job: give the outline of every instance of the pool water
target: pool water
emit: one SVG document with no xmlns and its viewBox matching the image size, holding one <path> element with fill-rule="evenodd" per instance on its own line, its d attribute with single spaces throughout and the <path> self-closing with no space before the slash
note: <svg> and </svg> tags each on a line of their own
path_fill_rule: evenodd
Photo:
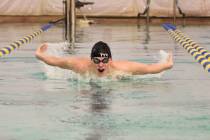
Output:
<svg viewBox="0 0 210 140">
<path fill-rule="evenodd" d="M 201 65 L 194 60 L 184 49 L 175 43 L 161 26 L 113 25 L 99 25 L 95 24 L 90 26 L 81 26 L 77 28 L 76 47 L 72 55 L 89 57 L 90 51 L 93 44 L 100 40 L 107 42 L 111 47 L 113 54 L 113 59 L 121 59 L 147 63 L 158 62 L 159 50 L 172 51 L 174 56 L 174 67 L 160 76 L 137 78 L 133 77 L 128 79 L 102 81 L 88 81 L 77 79 L 66 78 L 66 71 L 57 70 L 51 71 L 51 76 L 47 75 L 47 70 L 51 69 L 38 61 L 34 55 L 35 49 L 43 42 L 57 43 L 63 42 L 63 30 L 61 26 L 56 26 L 35 39 L 29 44 L 24 45 L 22 48 L 5 57 L 0 58 L 1 67 L 0 68 L 0 139 L 5 140 L 96 140 L 152 140 L 150 139 L 161 140 L 165 139 L 170 140 L 206 140 L 210 138 L 210 80 L 209 73 L 205 72 Z M 0 45 L 3 47 L 18 39 L 39 29 L 42 24 L 33 24 L 13 23 L 13 24 L 0 24 Z M 188 35 L 199 44 L 208 50 L 210 50 L 209 34 L 210 26 L 191 26 L 181 27 L 177 27 Z M 67 55 L 66 50 L 63 54 Z"/>
</svg>

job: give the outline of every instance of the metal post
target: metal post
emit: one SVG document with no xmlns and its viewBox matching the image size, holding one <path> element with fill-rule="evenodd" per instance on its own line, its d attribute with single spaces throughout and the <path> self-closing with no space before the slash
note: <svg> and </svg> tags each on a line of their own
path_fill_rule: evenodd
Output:
<svg viewBox="0 0 210 140">
<path fill-rule="evenodd" d="M 177 2 L 178 1 L 174 0 L 173 5 L 173 17 L 174 15 L 173 19 L 173 23 L 176 24 L 176 12 Z"/>
<path fill-rule="evenodd" d="M 70 44 L 70 48 L 72 48 L 73 50 L 75 43 L 75 35 L 76 29 L 75 31 L 76 23 L 76 15 L 75 4 L 75 0 L 67 0 L 66 4 L 67 8 L 67 12 L 66 10 L 67 14 L 66 15 L 67 21 L 66 34 L 67 32 L 66 36 L 67 34 L 66 38 L 67 40 Z"/>
<path fill-rule="evenodd" d="M 150 21 L 150 16 L 149 18 L 150 12 L 150 0 L 147 0 L 147 7 L 148 5 L 147 16 L 146 23 L 148 24 Z"/>
</svg>

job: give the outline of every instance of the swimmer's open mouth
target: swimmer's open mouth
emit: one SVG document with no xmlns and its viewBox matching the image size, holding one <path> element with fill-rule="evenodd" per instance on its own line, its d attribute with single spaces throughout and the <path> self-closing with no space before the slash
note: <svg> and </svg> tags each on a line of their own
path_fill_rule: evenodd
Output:
<svg viewBox="0 0 210 140">
<path fill-rule="evenodd" d="M 102 73 L 104 70 L 105 69 L 98 69 L 98 71 Z"/>
</svg>

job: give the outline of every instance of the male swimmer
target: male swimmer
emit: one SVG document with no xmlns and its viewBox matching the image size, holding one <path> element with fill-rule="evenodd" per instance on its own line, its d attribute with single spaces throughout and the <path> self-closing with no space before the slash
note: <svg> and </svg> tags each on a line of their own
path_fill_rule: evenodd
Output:
<svg viewBox="0 0 210 140">
<path fill-rule="evenodd" d="M 170 54 L 165 62 L 161 62 L 152 64 L 145 64 L 136 62 L 128 61 L 122 61 L 112 60 L 112 57 L 111 52 L 109 46 L 105 43 L 101 41 L 99 41 L 92 47 L 90 58 L 74 57 L 61 57 L 49 55 L 45 53 L 47 49 L 48 45 L 47 44 L 43 44 L 36 50 L 36 54 L 35 54 L 38 59 L 49 65 L 71 70 L 82 75 L 87 74 L 95 75 L 99 77 L 109 76 L 117 72 L 121 72 L 130 74 L 135 75 L 152 74 L 159 73 L 165 70 L 171 69 L 173 66 L 173 61 L 172 54 Z"/>
</svg>

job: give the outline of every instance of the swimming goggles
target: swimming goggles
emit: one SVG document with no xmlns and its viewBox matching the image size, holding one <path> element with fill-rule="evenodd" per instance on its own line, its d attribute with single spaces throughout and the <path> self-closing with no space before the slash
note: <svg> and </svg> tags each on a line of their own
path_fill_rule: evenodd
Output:
<svg viewBox="0 0 210 140">
<path fill-rule="evenodd" d="M 96 57 L 93 57 L 92 59 L 95 64 L 99 64 L 101 62 L 105 64 L 106 63 L 108 63 L 109 59 L 110 58 L 106 57 L 101 60 Z"/>
</svg>

